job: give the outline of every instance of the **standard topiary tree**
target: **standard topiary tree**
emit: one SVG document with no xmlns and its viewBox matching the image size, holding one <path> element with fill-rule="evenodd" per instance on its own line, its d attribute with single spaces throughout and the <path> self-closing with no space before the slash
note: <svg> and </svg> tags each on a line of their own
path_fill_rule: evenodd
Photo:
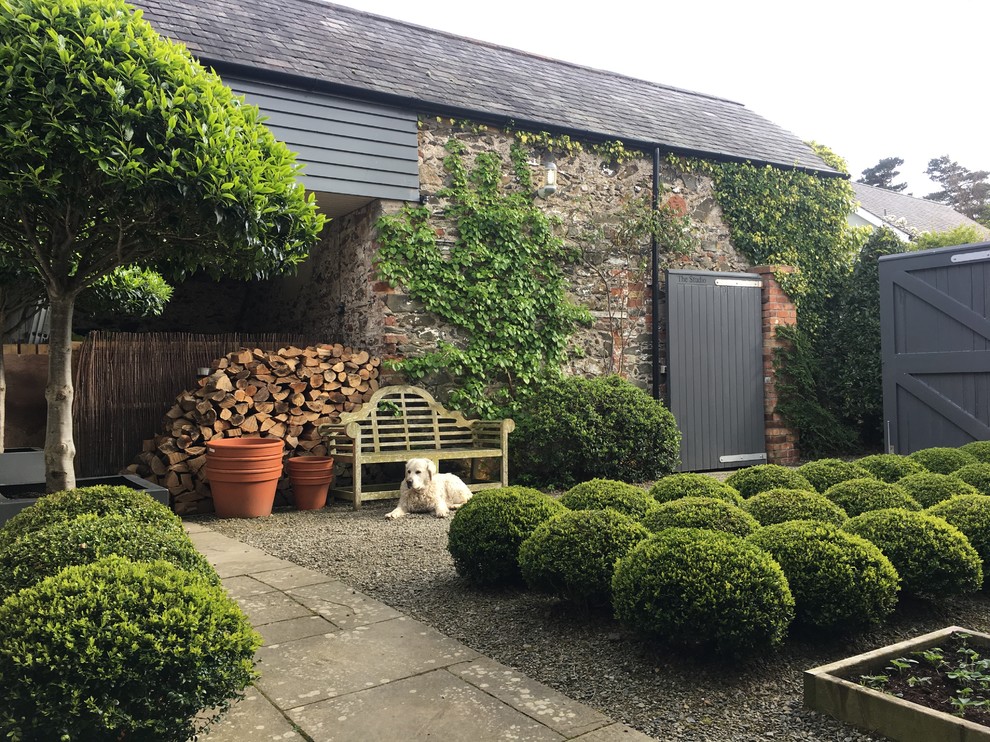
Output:
<svg viewBox="0 0 990 742">
<path fill-rule="evenodd" d="M 764 491 L 776 488 L 815 490 L 810 482 L 796 470 L 773 464 L 764 464 L 741 469 L 733 473 L 725 480 L 728 485 L 736 489 L 744 499 Z"/>
<path fill-rule="evenodd" d="M 675 644 L 710 648 L 723 653 L 738 654 L 765 649 L 781 642 L 794 615 L 794 601 L 781 568 L 767 553 L 739 537 L 723 532 L 680 528 L 665 530 L 641 542 L 617 563 L 612 584 L 613 604 L 617 618 L 635 629 Z"/>
<path fill-rule="evenodd" d="M 873 478 L 848 480 L 832 486 L 825 493 L 826 497 L 845 511 L 849 517 L 853 517 L 868 511 L 892 508 L 903 508 L 909 510 L 921 510 L 921 505 L 898 484 L 891 484 Z"/>
<path fill-rule="evenodd" d="M 597 510 L 611 508 L 640 521 L 645 515 L 658 507 L 658 503 L 641 487 L 616 480 L 594 479 L 586 482 L 576 485 L 561 496 L 560 503 L 571 510 Z"/>
<path fill-rule="evenodd" d="M 678 455 L 680 438 L 673 416 L 659 400 L 617 376 L 593 378 L 567 377 L 547 384 L 527 400 L 524 407 L 512 413 L 516 423 L 510 454 L 513 470 L 521 482 L 565 487 L 597 477 L 633 482 L 651 481 L 673 472 L 679 463 Z"/>
<path fill-rule="evenodd" d="M 971 494 L 969 495 L 957 495 L 931 506 L 926 512 L 942 519 L 959 529 L 968 539 L 981 558 L 984 575 L 984 589 L 990 584 L 990 533 L 990 496 Z"/>
<path fill-rule="evenodd" d="M 865 539 L 842 531 L 834 525 L 810 520 L 794 520 L 760 528 L 746 540 L 767 552 L 781 565 L 795 600 L 796 622 L 807 628 L 831 632 L 838 632 L 861 628 L 882 622 L 896 607 L 899 578 L 895 568 L 877 547 Z"/>
<path fill-rule="evenodd" d="M 901 487 L 923 507 L 930 507 L 937 503 L 957 495 L 968 494 L 980 494 L 976 488 L 953 475 L 939 474 L 928 472 L 918 474 L 910 475 L 896 482 Z"/>
<path fill-rule="evenodd" d="M 70 567 L 0 602 L 0 677 L 4 677 L 4 702 L 0 708 L 0 736 L 29 740 L 187 740 L 209 728 L 255 678 L 253 654 L 262 641 L 239 608 L 220 586 L 164 561 L 134 563 L 120 557 L 109 557 L 90 564 Z"/>
<path fill-rule="evenodd" d="M 741 507 L 763 526 L 795 520 L 811 520 L 840 526 L 848 517 L 845 511 L 822 494 L 801 490 L 778 488 L 759 493 L 744 501 Z"/>
<path fill-rule="evenodd" d="M 960 468 L 953 473 L 954 476 L 972 486 L 981 494 L 986 495 L 990 495 L 990 463 L 982 463 L 969 464 Z"/>
<path fill-rule="evenodd" d="M 759 526 L 758 522 L 750 515 L 739 507 L 724 500 L 705 497 L 686 497 L 661 504 L 643 517 L 642 522 L 650 531 L 657 532 L 670 528 L 695 528 L 726 532 L 739 536 L 747 536 L 756 530 Z"/>
<path fill-rule="evenodd" d="M 907 476 L 922 473 L 926 471 L 922 465 L 909 457 L 896 454 L 875 454 L 856 460 L 856 465 L 864 469 L 876 478 L 889 483 L 895 483 Z"/>
<path fill-rule="evenodd" d="M 124 486 L 97 485 L 49 494 L 15 515 L 0 528 L 0 544 L 8 543 L 22 535 L 61 521 L 71 520 L 83 514 L 104 515 L 126 515 L 134 522 L 153 524 L 160 529 L 184 533 L 181 520 L 168 508 L 144 492 Z"/>
<path fill-rule="evenodd" d="M 724 482 L 706 474 L 692 473 L 678 473 L 663 477 L 653 485 L 650 491 L 650 495 L 659 502 L 667 502 L 684 497 L 712 497 L 725 500 L 733 504 L 738 505 L 743 501 L 737 490 Z"/>
<path fill-rule="evenodd" d="M 809 481 L 817 492 L 822 493 L 835 484 L 852 479 L 873 477 L 871 473 L 853 463 L 836 458 L 827 458 L 809 462 L 799 467 L 797 471 Z"/>
<path fill-rule="evenodd" d="M 983 463 L 990 463 L 990 440 L 972 441 L 960 447 L 961 450 L 973 456 L 979 461 Z"/>
<path fill-rule="evenodd" d="M 27 266 L 43 280 L 50 310 L 46 476 L 49 492 L 74 488 L 72 423 L 71 330 L 77 295 L 120 266 L 166 267 L 178 273 L 198 269 L 243 278 L 265 277 L 300 264 L 322 228 L 313 197 L 304 195 L 292 154 L 263 126 L 257 108 L 243 104 L 216 76 L 199 65 L 183 47 L 161 37 L 124 0 L 8 0 L 0 4 L 0 99 L 17 103 L 0 107 L 0 162 L 0 251 L 7 262 Z"/>
<path fill-rule="evenodd" d="M 484 586 L 518 583 L 522 581 L 518 560 L 519 547 L 541 524 L 553 517 L 567 512 L 567 508 L 558 501 L 534 489 L 516 486 L 483 491 L 473 497 L 458 510 L 450 524 L 448 536 L 448 550 L 451 554 L 458 574 L 476 584 Z"/>
<path fill-rule="evenodd" d="M 523 577 L 529 587 L 578 604 L 599 606 L 610 604 L 612 578 L 616 562 L 638 543 L 650 535 L 646 528 L 628 516 L 611 509 L 607 510 L 586 510 L 565 513 L 543 523 L 519 547 L 519 563 Z"/>
<path fill-rule="evenodd" d="M 980 557 L 962 532 L 942 519 L 926 513 L 894 508 L 867 512 L 852 518 L 842 526 L 843 530 L 867 539 L 874 544 L 890 559 L 901 578 L 901 588 L 906 595 L 934 597 L 977 591 L 982 587 L 983 577 Z"/>
<path fill-rule="evenodd" d="M 89 563 L 106 556 L 117 555 L 136 561 L 166 560 L 180 568 L 199 573 L 206 580 L 219 583 L 216 571 L 196 549 L 184 531 L 161 528 L 158 524 L 137 522 L 127 515 L 116 514 L 103 516 L 85 514 L 71 520 L 62 520 L 24 534 L 14 540 L 0 545 L 0 563 L 5 567 L 0 573 L 0 597 L 13 593 L 69 566 Z"/>
<path fill-rule="evenodd" d="M 950 474 L 962 467 L 974 463 L 978 463 L 978 459 L 971 454 L 961 449 L 948 447 L 931 447 L 910 453 L 909 457 L 919 463 L 930 472 L 944 474 Z"/>
</svg>

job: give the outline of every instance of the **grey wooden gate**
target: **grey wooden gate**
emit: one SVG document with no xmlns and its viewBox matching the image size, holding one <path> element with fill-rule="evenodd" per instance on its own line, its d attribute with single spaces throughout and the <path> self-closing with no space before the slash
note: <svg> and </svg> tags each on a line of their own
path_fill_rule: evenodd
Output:
<svg viewBox="0 0 990 742">
<path fill-rule="evenodd" d="M 990 243 L 984 243 L 880 257 L 881 343 L 883 366 L 883 397 L 887 451 L 904 454 L 932 446 L 958 446 L 974 440 L 990 439 L 990 247 Z"/>
<path fill-rule="evenodd" d="M 681 471 L 695 471 L 734 468 L 766 462 L 763 381 L 761 278 L 754 274 L 669 270 L 667 274 L 667 382 L 669 405 L 681 431 Z"/>
</svg>

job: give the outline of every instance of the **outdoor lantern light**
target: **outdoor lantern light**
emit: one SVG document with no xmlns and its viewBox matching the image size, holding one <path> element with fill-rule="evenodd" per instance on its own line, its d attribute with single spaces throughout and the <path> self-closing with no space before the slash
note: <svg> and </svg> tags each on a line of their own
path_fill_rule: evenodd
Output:
<svg viewBox="0 0 990 742">
<path fill-rule="evenodd" d="M 537 189 L 537 195 L 543 199 L 555 193 L 557 188 L 557 167 L 555 163 L 551 162 L 546 164 L 546 175 L 545 184 Z"/>
</svg>

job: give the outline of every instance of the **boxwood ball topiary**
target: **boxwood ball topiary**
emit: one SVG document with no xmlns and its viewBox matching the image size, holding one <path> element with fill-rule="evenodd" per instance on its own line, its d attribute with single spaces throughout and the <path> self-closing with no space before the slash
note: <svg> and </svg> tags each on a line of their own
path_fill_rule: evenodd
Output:
<svg viewBox="0 0 990 742">
<path fill-rule="evenodd" d="M 668 528 L 698 528 L 731 533 L 738 536 L 747 536 L 759 527 L 758 522 L 750 515 L 739 507 L 721 499 L 702 497 L 686 497 L 674 501 L 663 503 L 643 518 L 643 524 L 651 531 L 658 532 Z"/>
<path fill-rule="evenodd" d="M 0 602 L 0 677 L 4 677 L 4 702 L 0 714 L 0 736 L 26 740 L 186 740 L 205 730 L 255 678 L 253 656 L 261 641 L 239 608 L 219 585 L 164 561 L 134 563 L 120 557 L 109 557 L 90 564 L 70 567 Z"/>
<path fill-rule="evenodd" d="M 849 480 L 832 486 L 825 492 L 825 496 L 844 510 L 850 518 L 868 511 L 892 508 L 903 508 L 909 510 L 921 510 L 921 505 L 898 484 L 893 484 L 871 478 Z"/>
<path fill-rule="evenodd" d="M 541 524 L 521 545 L 519 551 L 519 562 L 523 578 L 529 587 L 575 603 L 590 605 L 609 605 L 611 597 L 611 582 L 616 562 L 638 543 L 650 535 L 646 528 L 630 517 L 610 509 L 567 512 Z"/>
<path fill-rule="evenodd" d="M 990 440 L 972 441 L 960 447 L 961 450 L 973 456 L 979 461 L 985 463 L 990 463 Z"/>
<path fill-rule="evenodd" d="M 597 477 L 636 482 L 655 480 L 674 471 L 679 463 L 680 434 L 672 414 L 662 403 L 624 379 L 614 375 L 590 379 L 570 376 L 545 385 L 528 399 L 524 408 L 513 412 L 516 428 L 510 448 L 510 465 L 521 483 L 566 487 Z"/>
<path fill-rule="evenodd" d="M 738 505 L 743 501 L 737 490 L 723 482 L 708 475 L 696 473 L 678 473 L 664 477 L 655 483 L 650 491 L 650 495 L 659 502 L 667 502 L 684 497 L 711 497 L 725 500 L 733 504 Z"/>
<path fill-rule="evenodd" d="M 870 541 L 843 531 L 831 524 L 808 520 L 792 520 L 761 528 L 746 540 L 768 552 L 781 566 L 795 600 L 796 622 L 805 627 L 832 632 L 840 632 L 880 623 L 896 608 L 899 577 L 889 559 Z"/>
<path fill-rule="evenodd" d="M 875 477 L 885 482 L 894 483 L 907 476 L 927 471 L 920 463 L 906 456 L 895 454 L 875 454 L 858 459 L 855 463 Z"/>
<path fill-rule="evenodd" d="M 613 604 L 617 618 L 627 625 L 675 644 L 704 647 L 733 654 L 763 649 L 781 643 L 794 614 L 794 601 L 781 568 L 768 553 L 732 534 L 698 529 L 667 529 L 641 542 L 618 562 L 612 582 Z"/>
<path fill-rule="evenodd" d="M 916 461 L 933 473 L 950 474 L 967 464 L 978 463 L 976 457 L 962 449 L 947 447 L 931 447 L 908 454 L 910 458 Z"/>
<path fill-rule="evenodd" d="M 939 474 L 928 472 L 908 476 L 896 483 L 924 507 L 930 507 L 939 502 L 960 494 L 980 494 L 976 488 L 953 475 Z"/>
<path fill-rule="evenodd" d="M 561 496 L 560 503 L 571 510 L 596 510 L 611 508 L 639 520 L 659 505 L 642 487 L 615 480 L 601 479 L 594 479 L 589 481 L 576 485 Z"/>
<path fill-rule="evenodd" d="M 990 496 L 990 464 L 981 462 L 964 466 L 954 472 L 954 476 L 975 488 L 981 494 Z"/>
<path fill-rule="evenodd" d="M 760 493 L 743 502 L 741 507 L 763 526 L 794 520 L 812 520 L 840 526 L 848 517 L 845 511 L 822 494 L 803 490 L 778 488 Z"/>
<path fill-rule="evenodd" d="M 983 565 L 984 579 L 984 589 L 990 584 L 990 497 L 982 495 L 969 494 L 971 495 L 957 495 L 935 504 L 925 512 L 943 519 L 960 530 L 968 539 L 980 557 Z"/>
<path fill-rule="evenodd" d="M 558 501 L 534 489 L 518 486 L 484 491 L 474 496 L 457 511 L 450 524 L 448 538 L 448 550 L 452 556 L 457 573 L 477 585 L 493 585 L 517 583 L 522 581 L 518 560 L 519 546 L 544 522 L 555 516 L 567 512 L 567 508 Z"/>
<path fill-rule="evenodd" d="M 981 561 L 973 546 L 961 531 L 942 519 L 926 513 L 895 508 L 867 512 L 852 518 L 841 527 L 845 530 L 873 542 L 890 559 L 902 580 L 901 587 L 905 594 L 936 597 L 979 590 L 983 581 Z"/>
<path fill-rule="evenodd" d="M 806 478 L 819 493 L 823 493 L 834 484 L 852 479 L 874 477 L 870 472 L 853 463 L 836 458 L 827 458 L 805 463 L 796 470 Z"/>
<path fill-rule="evenodd" d="M 84 514 L 71 520 L 55 521 L 51 525 L 33 530 L 12 541 L 0 544 L 0 563 L 5 567 L 0 572 L 0 597 L 13 593 L 69 566 L 85 564 L 115 554 L 136 561 L 166 560 L 181 568 L 199 573 L 205 580 L 220 584 L 216 571 L 196 549 L 185 532 L 161 529 L 156 525 L 132 520 L 130 515 L 115 514 L 103 516 Z"/>
<path fill-rule="evenodd" d="M 145 492 L 125 486 L 96 485 L 48 494 L 10 519 L 0 530 L 0 542 L 11 540 L 23 534 L 59 521 L 71 520 L 82 514 L 106 515 L 113 514 L 127 515 L 133 520 L 157 525 L 162 528 L 178 531 L 183 531 L 181 520 L 168 508 L 154 499 Z"/>
<path fill-rule="evenodd" d="M 815 490 L 810 482 L 795 470 L 773 464 L 764 464 L 741 469 L 733 473 L 726 479 L 726 483 L 736 489 L 743 498 L 748 498 L 760 492 L 776 488 Z"/>
</svg>

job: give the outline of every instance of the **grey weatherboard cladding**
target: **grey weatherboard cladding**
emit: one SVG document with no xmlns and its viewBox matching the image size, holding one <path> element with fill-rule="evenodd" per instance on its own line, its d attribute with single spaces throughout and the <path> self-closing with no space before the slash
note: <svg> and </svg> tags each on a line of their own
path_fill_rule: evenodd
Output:
<svg viewBox="0 0 990 742">
<path fill-rule="evenodd" d="M 990 439 L 990 242 L 880 257 L 880 283 L 884 410 L 887 451 L 904 454 L 932 446 L 958 446 L 974 440 Z"/>
<path fill-rule="evenodd" d="M 666 277 L 668 324 L 667 332 L 668 384 L 669 405 L 681 432 L 681 471 L 692 471 L 737 468 L 766 462 L 764 408 L 761 277 L 757 275 L 740 273 L 669 270 Z"/>
</svg>

